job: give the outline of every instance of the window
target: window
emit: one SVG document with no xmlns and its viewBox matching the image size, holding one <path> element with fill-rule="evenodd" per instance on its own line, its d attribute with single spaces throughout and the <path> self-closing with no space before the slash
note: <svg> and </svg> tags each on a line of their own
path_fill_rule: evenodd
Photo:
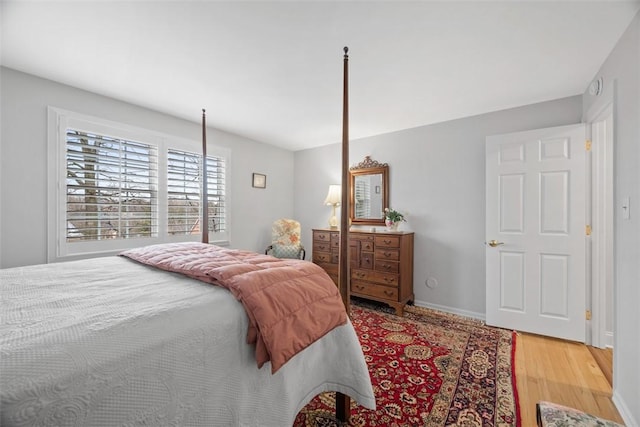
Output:
<svg viewBox="0 0 640 427">
<path fill-rule="evenodd" d="M 168 233 L 173 235 L 200 234 L 202 182 L 201 178 L 202 166 L 202 155 L 173 149 L 169 149 L 167 163 L 168 211 Z M 207 156 L 208 218 L 209 232 L 220 232 L 226 230 L 225 203 L 225 163 L 224 158 Z"/>
<path fill-rule="evenodd" d="M 119 239 L 139 237 L 156 237 L 158 233 L 157 220 L 157 184 L 154 177 L 158 168 L 156 147 L 146 144 L 70 129 L 66 129 L 66 242 L 85 240 Z"/>
<path fill-rule="evenodd" d="M 48 195 L 50 210 L 48 221 L 49 234 L 48 259 L 54 261 L 85 256 L 90 253 L 114 253 L 127 248 L 171 241 L 198 240 L 201 232 L 202 155 L 197 153 L 201 143 L 174 137 L 49 107 L 49 182 Z M 226 168 L 230 154 L 228 150 L 208 146 L 211 155 L 207 156 L 209 232 L 210 241 L 220 245 L 228 243 L 227 219 L 229 214 L 226 197 Z"/>
</svg>

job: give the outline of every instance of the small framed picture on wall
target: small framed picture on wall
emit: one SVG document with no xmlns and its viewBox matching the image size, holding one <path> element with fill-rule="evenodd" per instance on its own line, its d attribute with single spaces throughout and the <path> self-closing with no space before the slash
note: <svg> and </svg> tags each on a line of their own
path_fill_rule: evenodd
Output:
<svg viewBox="0 0 640 427">
<path fill-rule="evenodd" d="M 256 188 L 266 188 L 266 175 L 257 173 L 253 173 L 252 178 L 252 186 Z"/>
</svg>

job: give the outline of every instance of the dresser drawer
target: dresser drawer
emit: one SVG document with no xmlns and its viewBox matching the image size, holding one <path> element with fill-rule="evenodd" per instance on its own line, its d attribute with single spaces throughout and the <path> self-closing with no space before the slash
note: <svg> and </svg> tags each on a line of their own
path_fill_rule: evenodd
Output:
<svg viewBox="0 0 640 427">
<path fill-rule="evenodd" d="M 328 231 L 314 231 L 313 233 L 313 237 L 314 243 L 317 242 L 325 242 L 330 243 L 331 241 L 331 237 L 332 233 Z"/>
<path fill-rule="evenodd" d="M 395 273 L 399 273 L 399 263 L 394 261 L 378 260 L 376 260 L 375 265 L 375 270 L 384 272 Z"/>
<path fill-rule="evenodd" d="M 321 242 L 314 241 L 313 246 L 313 252 L 325 252 L 330 253 L 331 251 L 331 246 L 330 242 L 325 242 L 319 241 Z"/>
<path fill-rule="evenodd" d="M 322 266 L 325 271 L 330 275 L 338 275 L 338 271 L 339 267 L 337 264 L 323 264 Z"/>
<path fill-rule="evenodd" d="M 390 248 L 400 248 L 400 237 L 398 236 L 382 235 L 384 236 L 375 236 L 375 242 L 376 248 L 379 249 L 383 247 Z"/>
<path fill-rule="evenodd" d="M 340 234 L 338 233 L 331 233 L 330 243 L 332 248 L 336 249 L 336 251 L 339 247 L 340 243 Z"/>
<path fill-rule="evenodd" d="M 330 252 L 318 252 L 314 251 L 313 253 L 313 257 L 312 261 L 315 263 L 320 264 L 328 264 L 333 263 L 334 258 Z M 337 263 L 337 258 L 336 261 Z"/>
<path fill-rule="evenodd" d="M 361 244 L 361 250 L 364 251 L 369 252 L 373 252 L 374 250 L 374 242 L 372 241 L 362 241 Z"/>
<path fill-rule="evenodd" d="M 351 270 L 351 279 L 356 280 L 374 282 L 378 284 L 384 284 L 382 285 L 397 287 L 399 283 L 399 274 L 384 273 L 375 271 L 359 270 Z"/>
<path fill-rule="evenodd" d="M 373 235 L 367 234 L 354 233 L 350 233 L 349 238 L 349 244 L 358 246 L 360 251 L 370 252 L 374 252 L 375 239 Z"/>
<path fill-rule="evenodd" d="M 375 254 L 376 261 L 377 260 L 387 260 L 398 261 L 400 258 L 400 254 L 399 250 L 395 249 L 386 249 L 382 248 L 384 249 L 376 249 Z"/>
<path fill-rule="evenodd" d="M 327 273 L 332 280 L 337 286 L 338 284 L 338 265 L 336 264 L 326 264 L 322 263 L 324 264 L 319 264 Z"/>
<path fill-rule="evenodd" d="M 374 267 L 374 253 L 372 252 L 361 252 L 360 255 L 360 261 L 357 265 L 357 267 L 362 268 L 373 269 Z"/>
<path fill-rule="evenodd" d="M 371 296 L 384 299 L 397 301 L 398 297 L 398 289 L 395 287 L 391 287 L 353 280 L 352 279 L 351 286 L 351 292 L 354 294 L 358 294 L 367 296 Z"/>
<path fill-rule="evenodd" d="M 328 273 L 329 276 L 332 280 L 336 286 L 339 286 L 339 281 L 338 274 L 330 274 Z"/>
</svg>

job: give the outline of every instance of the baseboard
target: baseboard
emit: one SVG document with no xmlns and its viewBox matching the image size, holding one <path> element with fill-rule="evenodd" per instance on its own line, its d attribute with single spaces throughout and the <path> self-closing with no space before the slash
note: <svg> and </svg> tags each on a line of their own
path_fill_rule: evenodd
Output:
<svg viewBox="0 0 640 427">
<path fill-rule="evenodd" d="M 605 348 L 613 348 L 614 338 L 613 340 L 614 336 L 613 332 L 607 331 L 606 331 L 604 335 L 604 340 Z"/>
<path fill-rule="evenodd" d="M 425 302 L 426 301 L 415 300 L 414 303 L 415 306 L 436 310 L 471 318 L 480 320 L 484 322 L 486 318 L 484 313 L 474 312 L 436 304 Z"/>
<path fill-rule="evenodd" d="M 640 425 L 640 423 L 635 419 L 628 406 L 625 402 L 615 390 L 612 396 L 612 400 L 624 422 L 625 425 L 630 426 L 636 426 Z"/>
</svg>

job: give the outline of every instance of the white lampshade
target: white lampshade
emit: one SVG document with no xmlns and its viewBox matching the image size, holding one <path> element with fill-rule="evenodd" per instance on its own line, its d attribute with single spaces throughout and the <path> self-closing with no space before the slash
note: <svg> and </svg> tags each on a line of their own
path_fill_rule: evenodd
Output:
<svg viewBox="0 0 640 427">
<path fill-rule="evenodd" d="M 329 220 L 329 224 L 330 228 L 335 229 L 338 225 L 338 221 L 336 215 L 336 206 L 339 206 L 342 198 L 341 185 L 332 184 L 329 188 L 328 194 L 326 198 L 324 203 L 327 205 L 332 206 L 332 214 Z"/>
<path fill-rule="evenodd" d="M 341 185 L 333 184 L 329 186 L 329 191 L 324 203 L 330 206 L 339 206 L 341 201 L 342 196 L 341 189 Z"/>
</svg>

